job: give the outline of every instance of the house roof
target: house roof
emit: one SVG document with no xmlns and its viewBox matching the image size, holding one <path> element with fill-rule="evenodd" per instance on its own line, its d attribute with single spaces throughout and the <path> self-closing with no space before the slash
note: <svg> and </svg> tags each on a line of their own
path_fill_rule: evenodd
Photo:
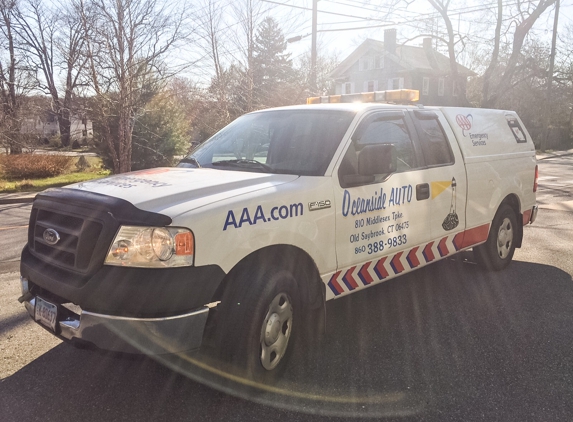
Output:
<svg viewBox="0 0 573 422">
<path fill-rule="evenodd" d="M 395 53 L 391 53 L 385 50 L 383 42 L 371 39 L 367 39 L 358 47 L 332 71 L 330 76 L 335 79 L 343 77 L 351 66 L 355 63 L 364 55 L 370 53 L 383 53 L 384 56 L 399 64 L 403 69 L 403 71 L 419 71 L 436 75 L 444 75 L 450 73 L 450 67 L 449 58 L 439 52 L 432 50 L 433 57 L 428 57 L 426 50 L 422 47 L 403 45 L 397 45 Z M 458 73 L 463 76 L 476 76 L 476 73 L 458 63 Z"/>
</svg>

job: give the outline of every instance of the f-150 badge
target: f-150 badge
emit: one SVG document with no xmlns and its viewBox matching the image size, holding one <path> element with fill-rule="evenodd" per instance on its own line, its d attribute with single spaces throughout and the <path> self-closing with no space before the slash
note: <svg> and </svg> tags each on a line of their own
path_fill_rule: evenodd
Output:
<svg viewBox="0 0 573 422">
<path fill-rule="evenodd" d="M 323 200 L 319 201 L 309 202 L 309 211 L 313 211 L 323 209 L 330 208 L 331 206 L 331 201 L 329 200 Z"/>
</svg>

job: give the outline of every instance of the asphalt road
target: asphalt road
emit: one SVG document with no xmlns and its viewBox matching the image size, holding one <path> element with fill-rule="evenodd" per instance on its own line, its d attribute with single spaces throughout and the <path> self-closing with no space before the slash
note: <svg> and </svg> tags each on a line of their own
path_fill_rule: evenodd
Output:
<svg viewBox="0 0 573 422">
<path fill-rule="evenodd" d="M 76 349 L 60 342 L 30 320 L 16 300 L 19 295 L 18 273 L 4 261 L 17 259 L 19 252 L 16 242 L 25 242 L 26 207 L 0 206 L 0 373 L 0 421 L 40 420 L 44 421 L 91 420 L 186 421 L 218 420 L 257 421 L 311 421 L 359 419 L 410 421 L 573 421 L 573 212 L 566 210 L 573 193 L 573 156 L 540 161 L 541 176 L 539 198 L 543 207 L 535 224 L 525 228 L 523 248 L 517 251 L 512 265 L 503 272 L 489 273 L 478 270 L 468 254 L 424 268 L 337 301 L 327 303 L 327 337 L 315 356 L 294 356 L 282 381 L 273 390 L 262 390 L 222 378 L 205 368 L 210 356 L 171 357 L 158 361 L 143 358 L 132 359 Z"/>
<path fill-rule="evenodd" d="M 8 205 L 0 205 L 0 273 L 12 270 L 17 270 L 19 267 L 20 254 L 23 246 L 26 242 L 28 219 L 31 208 L 31 204 L 12 204 Z"/>
<path fill-rule="evenodd" d="M 537 201 L 541 208 L 573 211 L 573 155 L 558 157 L 549 157 L 538 161 L 540 171 Z"/>
</svg>

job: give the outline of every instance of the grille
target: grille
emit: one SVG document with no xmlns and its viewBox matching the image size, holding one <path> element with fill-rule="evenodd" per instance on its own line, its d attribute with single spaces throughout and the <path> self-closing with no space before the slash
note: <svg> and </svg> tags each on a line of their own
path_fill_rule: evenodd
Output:
<svg viewBox="0 0 573 422">
<path fill-rule="evenodd" d="M 86 272 L 90 264 L 96 245 L 101 234 L 103 226 L 101 222 L 68 214 L 62 212 L 39 208 L 33 208 L 31 216 L 31 226 L 29 242 L 30 248 L 35 255 L 53 264 L 82 273 Z M 48 229 L 53 229 L 59 234 L 60 239 L 54 246 L 44 240 L 44 232 Z"/>
</svg>

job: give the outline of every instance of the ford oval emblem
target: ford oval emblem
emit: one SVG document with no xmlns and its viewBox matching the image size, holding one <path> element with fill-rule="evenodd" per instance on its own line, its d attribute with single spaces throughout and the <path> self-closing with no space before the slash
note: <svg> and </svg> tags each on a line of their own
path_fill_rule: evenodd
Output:
<svg viewBox="0 0 573 422">
<path fill-rule="evenodd" d="M 57 244 L 60 239 L 60 235 L 59 234 L 56 230 L 49 228 L 43 232 L 43 238 L 46 243 L 53 246 Z"/>
</svg>

